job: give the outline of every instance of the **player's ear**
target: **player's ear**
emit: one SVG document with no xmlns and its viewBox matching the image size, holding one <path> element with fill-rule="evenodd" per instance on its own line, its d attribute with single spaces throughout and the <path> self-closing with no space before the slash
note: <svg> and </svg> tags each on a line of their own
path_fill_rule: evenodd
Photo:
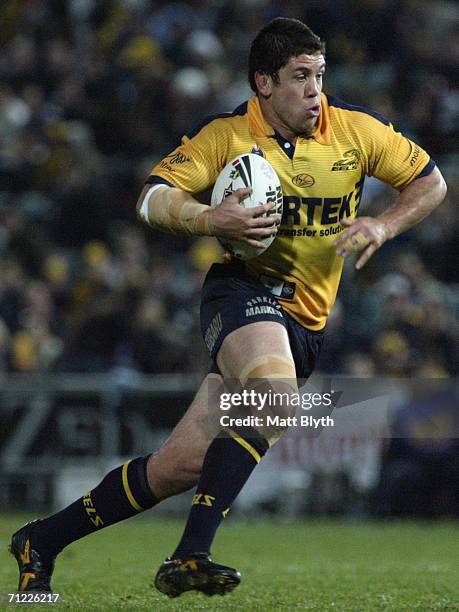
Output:
<svg viewBox="0 0 459 612">
<path fill-rule="evenodd" d="M 272 92 L 272 78 L 267 74 L 260 71 L 256 71 L 254 75 L 255 81 L 257 88 L 258 92 L 264 97 L 269 97 Z"/>
</svg>

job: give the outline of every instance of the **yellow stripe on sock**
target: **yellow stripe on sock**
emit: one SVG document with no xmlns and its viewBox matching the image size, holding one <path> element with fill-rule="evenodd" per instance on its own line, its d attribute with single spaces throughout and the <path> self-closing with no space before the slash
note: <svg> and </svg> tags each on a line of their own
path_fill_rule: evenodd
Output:
<svg viewBox="0 0 459 612">
<path fill-rule="evenodd" d="M 128 466 L 131 461 L 130 460 L 124 464 L 122 470 L 122 478 L 123 486 L 129 501 L 133 507 L 135 509 L 139 512 L 143 512 L 144 510 L 137 502 L 134 497 L 130 488 L 128 480 L 127 472 Z"/>
<path fill-rule="evenodd" d="M 250 453 L 257 463 L 261 462 L 261 457 L 257 451 L 243 438 L 242 438 L 230 429 L 226 429 L 227 433 L 237 442 Z"/>
</svg>

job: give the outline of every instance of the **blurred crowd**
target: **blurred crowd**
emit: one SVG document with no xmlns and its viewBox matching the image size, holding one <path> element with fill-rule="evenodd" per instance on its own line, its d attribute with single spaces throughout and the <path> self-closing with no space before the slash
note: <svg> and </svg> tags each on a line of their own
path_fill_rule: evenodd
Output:
<svg viewBox="0 0 459 612">
<path fill-rule="evenodd" d="M 165 1 L 127 0 L 1 0 L 0 11 L 0 373 L 41 371 L 102 372 L 120 366 L 144 372 L 203 372 L 209 363 L 199 331 L 199 290 L 208 266 L 221 255 L 214 239 L 194 240 L 147 231 L 135 221 L 135 201 L 150 170 L 204 115 L 231 110 L 251 95 L 246 76 L 247 53 L 251 39 L 265 22 L 277 15 L 300 17 L 327 41 L 328 72 L 324 89 L 334 95 L 377 110 L 425 148 L 439 164 L 450 186 L 447 200 L 427 221 L 382 249 L 358 275 L 347 264 L 338 300 L 330 319 L 320 370 L 366 376 L 375 374 L 443 376 L 458 374 L 459 315 L 458 232 L 459 89 L 454 77 L 459 61 L 459 5 L 449 0 L 313 0 L 307 1 L 243 0 Z M 363 209 L 374 214 L 391 204 L 395 192 L 372 179 L 366 181 Z"/>
</svg>

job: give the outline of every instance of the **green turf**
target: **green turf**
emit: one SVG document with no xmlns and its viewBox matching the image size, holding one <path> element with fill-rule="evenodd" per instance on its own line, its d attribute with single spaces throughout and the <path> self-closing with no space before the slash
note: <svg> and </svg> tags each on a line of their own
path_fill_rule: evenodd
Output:
<svg viewBox="0 0 459 612">
<path fill-rule="evenodd" d="M 410 611 L 459 610 L 459 540 L 456 526 L 452 523 L 379 523 L 312 521 L 284 524 L 262 521 L 243 523 L 229 519 L 220 531 L 214 550 L 214 559 L 239 568 L 244 581 L 235 592 L 223 598 L 190 593 L 171 601 L 150 588 L 153 572 L 173 547 L 181 531 L 182 522 L 160 520 L 153 518 L 133 521 L 112 527 L 69 547 L 59 558 L 53 579 L 54 591 L 61 594 L 62 602 L 58 610 L 97 611 L 138 610 L 160 611 L 229 610 L 243 612 L 288 610 L 341 611 Z M 6 551 L 11 531 L 19 525 L 24 517 L 0 515 L 0 593 L 10 593 L 16 586 L 16 564 Z M 18 606 L 3 606 L 11 610 Z"/>
</svg>

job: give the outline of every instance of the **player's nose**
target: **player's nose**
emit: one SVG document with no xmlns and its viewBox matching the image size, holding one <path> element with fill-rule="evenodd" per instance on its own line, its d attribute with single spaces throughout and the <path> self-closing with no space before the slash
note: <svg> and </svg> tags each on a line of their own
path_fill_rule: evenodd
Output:
<svg viewBox="0 0 459 612">
<path fill-rule="evenodd" d="M 314 97 L 319 95 L 320 93 L 320 88 L 319 83 L 315 80 L 317 79 L 308 79 L 308 81 L 305 86 L 305 97 Z"/>
</svg>

